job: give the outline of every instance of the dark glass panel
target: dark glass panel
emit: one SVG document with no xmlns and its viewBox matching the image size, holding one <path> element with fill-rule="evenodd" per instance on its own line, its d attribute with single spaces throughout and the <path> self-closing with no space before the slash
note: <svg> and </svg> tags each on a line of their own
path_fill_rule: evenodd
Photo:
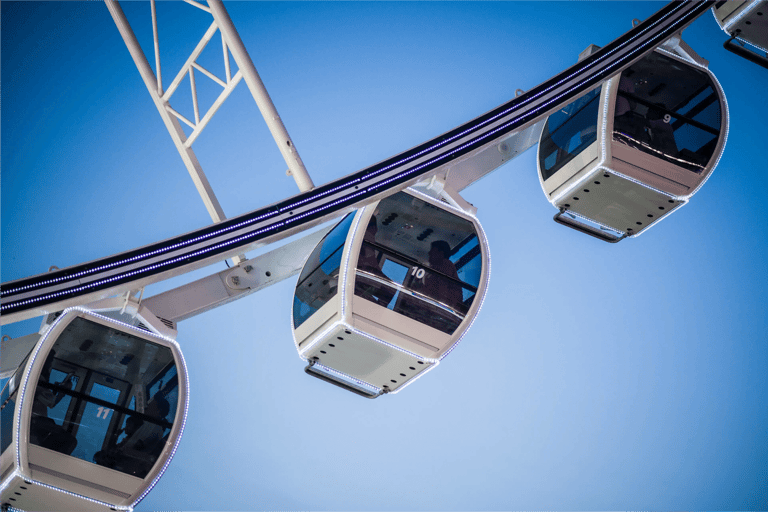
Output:
<svg viewBox="0 0 768 512">
<path fill-rule="evenodd" d="M 544 126 L 539 149 L 540 168 L 543 180 L 546 181 L 560 169 L 596 141 L 600 91 L 598 87 L 549 116 Z"/>
<path fill-rule="evenodd" d="M 10 445 L 12 440 L 12 432 L 14 411 L 17 392 L 14 388 L 13 393 L 9 393 L 9 386 L 5 385 L 0 396 L 0 453 L 4 452 Z"/>
<path fill-rule="evenodd" d="M 721 109 L 718 95 L 710 76 L 701 70 L 658 53 L 652 52 L 623 72 L 620 78 L 615 109 L 613 140 L 619 142 L 699 174 L 704 169 L 713 155 L 720 135 Z"/>
<path fill-rule="evenodd" d="M 344 245 L 355 214 L 349 214 L 331 230 L 312 252 L 305 263 L 295 291 L 293 307 L 293 318 L 294 328 L 298 327 L 335 296 L 338 290 L 338 279 Z"/>
<path fill-rule="evenodd" d="M 368 224 L 358 260 L 355 294 L 376 304 L 417 320 L 451 335 L 461 322 L 471 305 L 480 280 L 482 263 L 478 238 L 472 223 L 450 212 L 405 193 L 398 193 L 381 201 Z"/>
</svg>

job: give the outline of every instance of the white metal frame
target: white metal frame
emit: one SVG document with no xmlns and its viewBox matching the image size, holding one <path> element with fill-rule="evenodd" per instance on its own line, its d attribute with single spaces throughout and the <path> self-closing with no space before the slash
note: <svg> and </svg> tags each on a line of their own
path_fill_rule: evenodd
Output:
<svg viewBox="0 0 768 512">
<path fill-rule="evenodd" d="M 228 14 L 220 1 L 210 0 L 209 6 L 190 0 L 186 0 L 187 3 L 212 15 L 213 21 L 167 89 L 163 90 L 156 5 L 155 0 L 151 0 L 151 19 L 153 30 L 156 76 L 149 63 L 124 13 L 117 0 L 104 0 L 110 13 L 137 67 L 151 97 L 213 221 L 218 222 L 226 219 L 224 212 L 210 185 L 194 152 L 192 146 L 215 114 L 237 85 L 244 78 L 300 190 L 304 191 L 315 188 L 286 129 L 259 76 Z M 223 79 L 218 77 L 196 61 L 218 30 L 221 36 L 225 75 Z M 195 69 L 224 89 L 208 110 L 201 116 L 198 102 Z M 194 121 L 188 119 L 171 106 L 170 101 L 183 79 L 188 76 L 190 82 L 194 115 Z M 233 76 L 229 57 L 230 51 L 239 69 Z M 189 125 L 193 130 L 188 138 L 179 122 Z"/>
</svg>

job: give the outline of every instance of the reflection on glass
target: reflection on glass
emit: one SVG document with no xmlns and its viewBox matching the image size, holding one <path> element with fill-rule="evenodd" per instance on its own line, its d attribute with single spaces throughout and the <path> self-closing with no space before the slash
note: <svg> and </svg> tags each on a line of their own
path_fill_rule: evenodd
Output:
<svg viewBox="0 0 768 512">
<path fill-rule="evenodd" d="M 355 214 L 349 214 L 330 231 L 309 256 L 304 266 L 295 291 L 293 309 L 293 318 L 294 328 L 298 327 L 337 294 L 338 286 L 338 279 L 344 245 Z"/>
<path fill-rule="evenodd" d="M 707 73 L 655 52 L 651 53 L 625 70 L 621 75 L 616 99 L 613 140 L 667 161 L 699 174 L 706 166 L 714 153 L 719 138 L 721 115 L 719 98 L 711 79 Z"/>
<path fill-rule="evenodd" d="M 0 453 L 4 452 L 11 444 L 12 436 L 13 419 L 17 390 L 10 394 L 9 386 L 6 383 L 0 396 L 0 405 L 2 408 L 0 411 Z"/>
<path fill-rule="evenodd" d="M 26 355 L 13 375 L 4 382 L 2 391 L 0 395 L 0 453 L 4 452 L 10 445 L 12 440 L 12 431 L 14 411 L 17 396 L 20 383 L 26 368 L 27 362 L 30 354 Z"/>
<path fill-rule="evenodd" d="M 398 193 L 381 201 L 368 223 L 358 260 L 355 285 L 355 294 L 369 301 L 449 334 L 453 333 L 462 321 L 473 301 L 481 275 L 481 258 L 479 242 L 472 223 L 447 211 L 404 193 Z"/>
<path fill-rule="evenodd" d="M 561 168 L 596 141 L 600 88 L 597 88 L 581 97 L 549 116 L 544 127 L 539 150 L 540 166 L 542 179 L 546 181 Z"/>
<path fill-rule="evenodd" d="M 34 397 L 30 431 L 30 443 L 142 478 L 148 474 L 163 449 L 172 425 L 178 403 L 178 378 L 171 350 L 138 337 L 82 318 L 75 318 L 65 329 L 46 358 Z"/>
</svg>

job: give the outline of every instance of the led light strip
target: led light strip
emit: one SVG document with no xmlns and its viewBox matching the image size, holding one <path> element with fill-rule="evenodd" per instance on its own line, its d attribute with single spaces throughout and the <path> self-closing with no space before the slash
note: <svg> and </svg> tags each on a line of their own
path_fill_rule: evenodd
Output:
<svg viewBox="0 0 768 512">
<path fill-rule="evenodd" d="M 70 298 L 125 282 L 139 275 L 150 277 L 192 258 L 211 257 L 224 252 L 234 244 L 247 241 L 244 245 L 258 241 L 257 235 L 278 229 L 323 212 L 329 213 L 360 198 L 383 192 L 401 182 L 427 172 L 442 161 L 462 151 L 472 151 L 472 147 L 495 135 L 499 136 L 526 122 L 535 120 L 535 116 L 546 113 L 545 109 L 559 101 L 567 103 L 570 98 L 580 95 L 594 81 L 647 51 L 648 46 L 699 16 L 712 2 L 691 4 L 675 3 L 663 8 L 669 11 L 638 31 L 616 46 L 593 60 L 588 60 L 569 74 L 557 81 L 532 90 L 530 96 L 524 95 L 500 107 L 500 111 L 487 119 L 470 122 L 465 129 L 446 140 L 433 139 L 421 150 L 412 154 L 408 153 L 380 169 L 362 171 L 344 179 L 340 184 L 325 190 L 311 192 L 308 196 L 298 196 L 292 203 L 273 208 L 270 212 L 197 237 L 130 258 L 133 262 L 196 243 L 277 215 L 281 220 L 271 226 L 186 254 L 102 279 L 97 279 L 85 285 L 79 283 L 53 293 L 42 290 L 37 294 L 23 300 L 6 300 L 1 309 L 6 314 L 59 300 L 65 296 Z M 501 119 L 504 115 L 538 99 L 574 77 L 585 74 L 590 68 L 594 68 L 587 77 L 569 86 L 552 98 L 500 125 L 461 144 L 457 139 Z M 91 274 L 103 271 L 103 267 L 116 268 L 126 264 L 126 259 L 63 277 L 49 278 L 11 289 L 3 290 L 2 295 L 11 296 L 23 290 L 30 290 Z M 335 192 L 352 187 L 376 176 L 382 178 L 366 187 L 356 186 L 354 194 L 344 195 L 327 204 L 318 206 L 291 218 L 285 218 L 285 212 L 318 200 Z M 412 161 L 449 143 L 457 145 L 448 151 L 414 167 L 386 176 L 388 172 L 405 163 Z M 614 54 L 620 54 L 611 62 L 601 67 L 597 66 Z M 643 38 L 644 42 L 631 46 L 635 41 Z"/>
<path fill-rule="evenodd" d="M 323 369 L 330 373 L 332 373 L 344 378 L 348 379 L 354 382 L 361 387 L 371 389 L 378 393 L 382 390 L 381 389 L 368 383 L 351 376 L 342 372 L 340 372 L 330 367 L 324 365 L 320 362 L 315 362 L 314 365 Z"/>
<path fill-rule="evenodd" d="M 729 113 L 727 100 L 717 77 L 709 71 L 708 67 L 702 65 L 687 56 L 680 55 L 660 47 L 654 50 L 665 54 L 677 60 L 681 60 L 701 69 L 714 80 L 718 94 L 725 108 L 723 113 L 725 129 L 722 146 L 712 166 L 705 166 L 701 171 L 706 173 L 704 178 L 693 191 L 686 195 L 678 196 L 658 189 L 650 185 L 625 175 L 604 165 L 607 158 L 607 149 L 606 145 L 610 90 L 616 78 L 609 80 L 606 85 L 602 94 L 603 108 L 603 116 L 601 130 L 601 160 L 593 169 L 556 196 L 550 202 L 555 206 L 558 201 L 578 187 L 598 171 L 610 173 L 662 195 L 682 202 L 663 216 L 657 218 L 637 233 L 627 236 L 631 238 L 636 238 L 668 216 L 674 211 L 685 205 L 709 178 L 717 166 L 724 151 L 728 136 L 729 124 Z M 571 214 L 599 225 L 603 227 L 620 233 L 624 232 L 572 211 L 568 211 Z M 539 171 L 540 182 L 544 188 L 542 179 Z"/>
<path fill-rule="evenodd" d="M 20 471 L 21 465 L 20 448 L 21 418 L 22 414 L 18 414 L 16 429 L 16 471 L 3 483 L 3 487 L 7 486 L 13 476 L 18 475 L 32 483 L 92 502 L 121 510 L 132 510 L 153 488 L 165 472 L 177 450 L 184 430 L 188 414 L 189 398 L 189 377 L 186 363 L 177 341 L 164 335 L 153 333 L 102 315 L 81 307 L 72 307 L 66 309 L 53 323 L 36 346 L 35 351 L 27 365 L 20 390 L 19 399 L 19 408 L 23 404 L 30 373 L 36 359 L 51 332 L 71 312 L 79 312 L 86 316 L 91 316 L 120 327 L 121 331 L 126 328 L 134 331 L 142 336 L 159 339 L 175 347 L 179 357 L 179 362 L 183 371 L 185 383 L 185 400 L 182 420 L 171 453 L 161 469 L 145 490 L 134 502 L 129 508 L 110 504 L 40 482 L 29 478 Z"/>
<path fill-rule="evenodd" d="M 487 265 L 482 265 L 485 269 L 485 284 L 482 295 L 478 307 L 469 323 L 459 337 L 447 351 L 439 358 L 438 362 L 442 360 L 449 355 L 462 340 L 478 316 L 484 303 L 490 283 L 491 267 L 491 258 L 490 249 L 486 235 L 482 225 L 476 215 L 459 208 L 457 208 L 450 204 L 440 203 L 441 207 L 446 207 L 474 219 L 474 226 L 477 228 L 478 240 L 481 246 L 481 254 L 487 254 Z M 407 190 L 415 195 L 434 200 L 432 197 L 413 188 Z"/>
</svg>

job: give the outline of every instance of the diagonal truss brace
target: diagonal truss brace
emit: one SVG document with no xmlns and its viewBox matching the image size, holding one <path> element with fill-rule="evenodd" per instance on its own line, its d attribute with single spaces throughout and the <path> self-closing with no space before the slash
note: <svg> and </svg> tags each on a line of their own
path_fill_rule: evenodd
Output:
<svg viewBox="0 0 768 512">
<path fill-rule="evenodd" d="M 136 65 L 154 103 L 214 223 L 227 219 L 191 147 L 211 119 L 241 80 L 245 78 L 251 92 L 289 168 L 301 191 L 311 190 L 314 186 L 297 152 L 226 11 L 220 2 L 209 7 L 193 0 L 185 0 L 190 4 L 213 15 L 214 20 L 172 82 L 167 91 L 163 91 L 155 1 L 151 1 L 152 22 L 157 76 L 153 71 L 130 26 L 117 0 L 105 0 L 107 7 Z M 217 31 L 221 31 L 221 37 L 226 78 L 222 80 L 196 62 L 198 58 Z M 198 104 L 195 71 L 199 72 L 221 86 L 223 90 L 207 112 L 201 118 Z M 185 76 L 189 76 L 195 121 L 190 120 L 171 107 L 170 100 Z M 231 43 L 231 50 L 239 69 L 233 76 L 231 72 L 229 56 Z M 187 137 L 179 122 L 189 125 L 194 131 Z"/>
<path fill-rule="evenodd" d="M 190 146 L 185 145 L 187 138 L 179 122 L 179 118 L 174 115 L 167 98 L 162 95 L 161 74 L 158 65 L 158 76 L 156 77 L 122 9 L 116 0 L 105 0 L 108 9 L 127 47 L 155 105 L 208 211 L 213 221 L 218 222 L 226 219 L 224 212 L 210 185 L 194 152 Z M 156 61 L 159 65 L 158 40 L 155 20 L 153 25 L 155 40 L 155 47 Z M 156 19 L 153 0 L 153 21 Z"/>
</svg>

